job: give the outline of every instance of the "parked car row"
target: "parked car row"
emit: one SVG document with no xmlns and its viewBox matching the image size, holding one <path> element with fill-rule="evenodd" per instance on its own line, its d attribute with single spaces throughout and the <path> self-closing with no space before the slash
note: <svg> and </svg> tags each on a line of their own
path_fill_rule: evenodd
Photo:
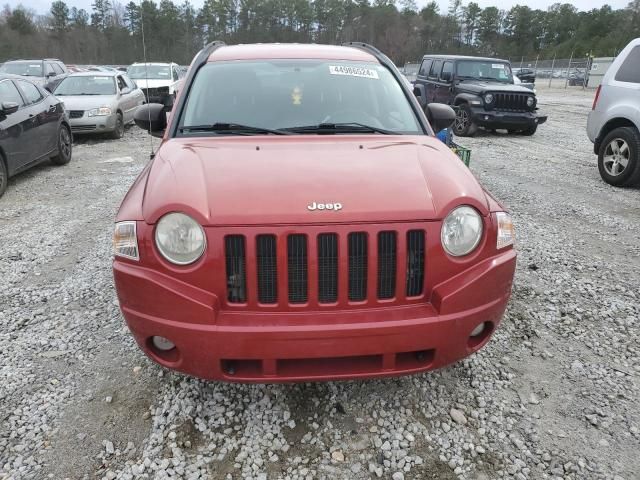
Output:
<svg viewBox="0 0 640 480">
<path fill-rule="evenodd" d="M 184 69 L 173 63 L 134 64 L 128 68 L 137 77 L 135 82 L 122 67 L 112 66 L 85 66 L 73 65 L 69 68 L 58 59 L 18 60 L 5 62 L 0 68 L 0 196 L 5 192 L 10 177 L 48 159 L 59 165 L 70 162 L 72 147 L 72 135 L 101 133 L 116 139 L 123 137 L 126 125 L 133 122 L 136 108 L 149 101 L 161 101 L 167 110 L 172 107 Z"/>
<path fill-rule="evenodd" d="M 72 149 L 72 141 L 71 130 L 62 101 L 37 84 L 26 79 L 22 76 L 0 73 L 0 196 L 5 192 L 9 178 L 43 161 L 49 160 L 56 165 L 63 165 L 71 161 Z"/>
</svg>

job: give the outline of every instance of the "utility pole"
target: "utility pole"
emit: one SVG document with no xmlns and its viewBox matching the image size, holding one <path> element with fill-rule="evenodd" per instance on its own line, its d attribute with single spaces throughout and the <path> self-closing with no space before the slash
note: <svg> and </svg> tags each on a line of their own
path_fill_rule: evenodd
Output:
<svg viewBox="0 0 640 480">
<path fill-rule="evenodd" d="M 567 88 L 569 79 L 569 74 L 571 66 L 573 55 L 574 52 L 572 50 L 567 71 L 565 82 L 565 89 Z"/>
</svg>

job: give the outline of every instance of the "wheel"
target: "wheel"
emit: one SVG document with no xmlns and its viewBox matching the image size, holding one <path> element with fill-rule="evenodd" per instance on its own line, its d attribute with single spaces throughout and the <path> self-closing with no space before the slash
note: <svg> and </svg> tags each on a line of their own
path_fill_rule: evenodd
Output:
<svg viewBox="0 0 640 480">
<path fill-rule="evenodd" d="M 468 137 L 473 136 L 476 132 L 478 128 L 477 124 L 473 123 L 471 111 L 467 104 L 463 104 L 458 106 L 458 108 L 456 112 L 456 116 L 454 124 L 454 134 L 458 136 L 464 137 Z"/>
<path fill-rule="evenodd" d="M 535 134 L 537 130 L 538 125 L 536 124 L 521 131 L 522 135 L 529 136 L 531 136 Z"/>
<path fill-rule="evenodd" d="M 64 165 L 70 162 L 72 155 L 72 138 L 71 133 L 68 126 L 64 125 L 60 126 L 58 133 L 58 154 L 51 158 L 51 162 L 56 165 Z"/>
<path fill-rule="evenodd" d="M 8 173 L 6 165 L 1 155 L 0 158 L 0 197 L 3 197 L 2 196 L 6 190 L 8 182 Z"/>
<path fill-rule="evenodd" d="M 640 185 L 640 134 L 634 127 L 621 127 L 613 130 L 605 136 L 600 146 L 598 157 L 598 166 L 600 174 L 604 181 L 614 186 L 633 186 Z"/>
<path fill-rule="evenodd" d="M 115 128 L 111 134 L 110 133 L 111 138 L 115 139 L 119 139 L 123 137 L 124 135 L 124 131 L 125 127 L 122 114 L 118 112 L 117 114 Z"/>
</svg>

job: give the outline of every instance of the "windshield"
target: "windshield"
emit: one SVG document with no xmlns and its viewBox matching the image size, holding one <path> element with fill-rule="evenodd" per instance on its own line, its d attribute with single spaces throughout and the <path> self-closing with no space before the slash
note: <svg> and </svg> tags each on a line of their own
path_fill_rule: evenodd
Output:
<svg viewBox="0 0 640 480">
<path fill-rule="evenodd" d="M 24 76 L 43 77 L 43 67 L 42 62 L 34 61 L 36 62 L 22 61 L 15 61 L 11 62 L 8 62 L 0 67 L 0 71 L 5 73 Z"/>
<path fill-rule="evenodd" d="M 64 79 L 56 88 L 53 93 L 58 96 L 73 95 L 113 95 L 116 93 L 114 77 L 110 76 L 70 76 Z"/>
<path fill-rule="evenodd" d="M 158 79 L 171 80 L 170 66 L 148 65 L 147 66 L 143 65 L 132 65 L 127 69 L 127 73 L 131 79 Z"/>
<path fill-rule="evenodd" d="M 389 71 L 381 65 L 372 63 L 297 59 L 291 60 L 238 61 L 207 64 L 199 70 L 192 86 L 179 127 L 198 125 L 237 124 L 269 129 L 282 129 L 325 124 L 359 124 L 398 133 L 423 134 L 422 130 L 400 85 Z"/>
<path fill-rule="evenodd" d="M 457 76 L 463 78 L 472 78 L 482 80 L 493 80 L 510 83 L 513 83 L 511 70 L 508 63 L 504 63 L 489 61 L 477 61 L 473 60 L 469 61 L 464 60 L 457 63 Z"/>
</svg>

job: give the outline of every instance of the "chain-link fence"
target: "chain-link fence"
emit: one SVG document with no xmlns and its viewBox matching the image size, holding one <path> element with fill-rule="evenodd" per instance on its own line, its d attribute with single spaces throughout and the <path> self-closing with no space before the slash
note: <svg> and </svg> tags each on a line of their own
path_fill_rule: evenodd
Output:
<svg viewBox="0 0 640 480">
<path fill-rule="evenodd" d="M 535 88 L 565 88 L 574 87 L 585 88 L 598 86 L 593 81 L 591 86 L 589 75 L 593 59 L 588 57 L 573 57 L 566 59 L 539 59 L 527 60 L 523 58 L 517 59 L 510 59 L 513 73 L 519 77 L 523 83 L 535 83 Z M 408 62 L 400 69 L 410 81 L 414 81 L 420 64 L 416 62 Z"/>
<path fill-rule="evenodd" d="M 589 87 L 589 75 L 592 59 L 588 57 L 577 58 L 572 57 L 568 59 L 555 59 L 545 60 L 537 59 L 531 60 L 519 59 L 521 60 L 511 59 L 511 63 L 515 74 L 519 76 L 521 79 L 535 77 L 535 84 L 536 88 L 561 88 L 576 87 L 585 88 Z"/>
</svg>

